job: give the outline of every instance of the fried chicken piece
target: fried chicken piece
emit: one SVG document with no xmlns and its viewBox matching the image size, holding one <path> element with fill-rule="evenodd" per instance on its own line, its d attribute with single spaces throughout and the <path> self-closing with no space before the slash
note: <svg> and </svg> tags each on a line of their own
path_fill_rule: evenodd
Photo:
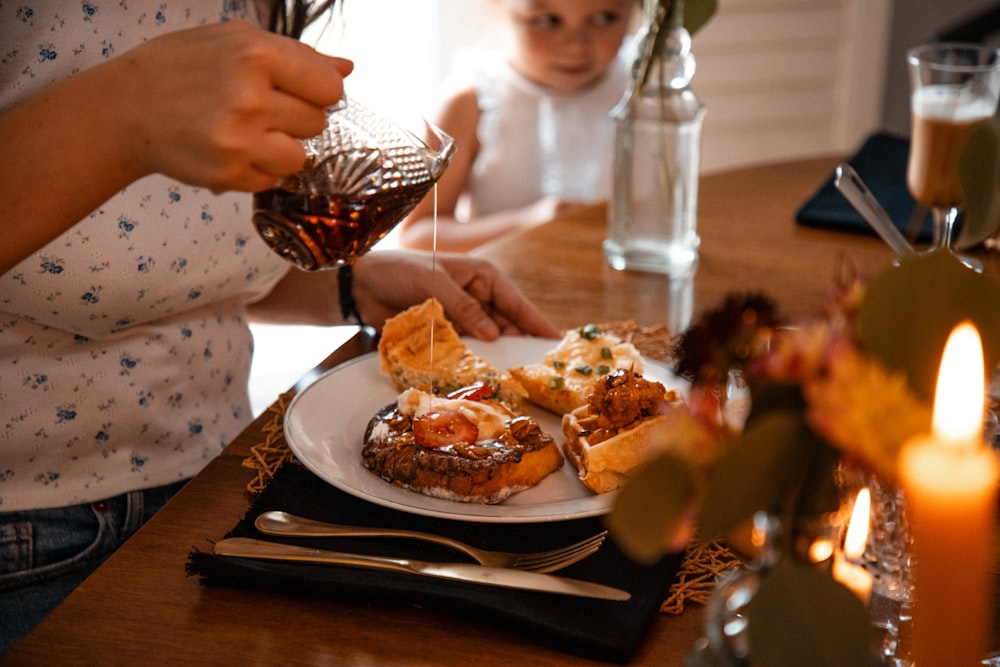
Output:
<svg viewBox="0 0 1000 667">
<path fill-rule="evenodd" d="M 669 408 L 673 395 L 659 382 L 648 380 L 628 369 L 623 369 L 614 372 L 595 383 L 594 388 L 588 398 L 589 414 L 594 417 L 594 422 L 587 425 L 591 427 L 591 442 L 599 442 L 614 435 L 620 430 L 633 425 L 649 417 L 665 413 Z"/>
</svg>

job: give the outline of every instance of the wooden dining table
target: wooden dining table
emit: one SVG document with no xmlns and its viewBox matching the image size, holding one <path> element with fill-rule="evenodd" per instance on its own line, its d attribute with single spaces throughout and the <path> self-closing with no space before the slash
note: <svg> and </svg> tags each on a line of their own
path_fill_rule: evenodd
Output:
<svg viewBox="0 0 1000 667">
<path fill-rule="evenodd" d="M 92 664 L 96 665 L 213 664 L 406 666 L 455 665 L 597 665 L 602 663 L 546 647 L 484 617 L 425 606 L 204 585 L 184 571 L 192 548 L 209 549 L 243 516 L 252 501 L 246 487 L 254 473 L 244 465 L 253 447 L 266 438 L 275 413 L 266 410 L 149 522 L 60 605 L 46 620 L 4 657 L 5 664 Z M 671 280 L 665 276 L 612 270 L 601 257 L 606 215 L 602 206 L 589 207 L 482 247 L 475 253 L 493 260 L 560 327 L 575 327 L 582 323 L 633 320 L 642 325 L 671 324 L 676 330 L 733 291 L 758 291 L 771 295 L 790 317 L 811 312 L 844 270 L 871 274 L 893 262 L 891 250 L 875 236 L 827 231 L 796 225 L 794 217 L 799 206 L 833 173 L 837 157 L 741 169 L 702 177 L 699 202 L 700 263 L 692 281 Z M 680 666 L 701 633 L 703 607 L 690 603 L 681 615 L 657 614 L 631 665 Z M 373 349 L 373 339 L 360 333 L 338 349 L 297 386 L 300 390 L 315 374 Z M 995 252 L 981 253 L 988 272 L 1000 269 Z"/>
<path fill-rule="evenodd" d="M 697 225 L 701 240 L 698 267 L 692 280 L 673 279 L 657 274 L 614 270 L 603 261 L 600 250 L 607 224 L 604 205 L 573 212 L 549 223 L 480 247 L 475 253 L 489 258 L 512 277 L 560 327 L 578 326 L 584 321 L 613 321 L 632 318 L 642 325 L 677 323 L 673 328 L 682 331 L 689 320 L 734 292 L 761 292 L 774 298 L 789 319 L 814 313 L 840 277 L 853 273 L 871 277 L 896 259 L 889 247 L 872 234 L 834 232 L 794 223 L 797 210 L 833 173 L 840 160 L 831 157 L 804 161 L 761 166 L 704 176 L 700 182 Z M 990 273 L 1000 270 L 1000 252 L 977 253 Z"/>
</svg>

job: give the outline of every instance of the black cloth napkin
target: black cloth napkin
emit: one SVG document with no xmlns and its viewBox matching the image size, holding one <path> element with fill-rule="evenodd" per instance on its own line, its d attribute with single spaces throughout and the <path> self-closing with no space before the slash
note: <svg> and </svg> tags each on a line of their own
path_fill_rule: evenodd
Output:
<svg viewBox="0 0 1000 667">
<path fill-rule="evenodd" d="M 650 567 L 631 562 L 609 538 L 596 554 L 554 574 L 592 581 L 628 590 L 633 596 L 628 602 L 617 602 L 489 587 L 418 576 L 323 565 L 274 562 L 219 556 L 194 549 L 190 554 L 187 569 L 208 584 L 248 587 L 331 597 L 429 605 L 457 614 L 480 616 L 491 623 L 502 622 L 545 645 L 585 657 L 624 664 L 628 662 L 640 644 L 667 593 L 680 566 L 681 554 L 670 555 Z M 417 541 L 380 538 L 279 538 L 263 536 L 252 525 L 258 514 L 268 510 L 280 510 L 320 520 L 358 525 L 402 527 L 447 535 L 477 546 L 510 551 L 529 551 L 554 548 L 585 538 L 604 528 L 600 517 L 593 517 L 566 521 L 525 524 L 466 522 L 411 514 L 367 502 L 334 488 L 294 461 L 282 466 L 243 518 L 228 535 L 269 539 L 340 551 L 389 555 L 439 561 L 466 561 L 467 557 L 450 549 Z"/>
<path fill-rule="evenodd" d="M 916 204 L 906 185 L 906 172 L 910 141 L 901 137 L 881 132 L 870 135 L 848 162 L 859 175 L 899 229 L 905 233 Z M 797 211 L 796 220 L 798 224 L 832 230 L 860 233 L 875 234 L 870 226 L 836 188 L 834 184 L 834 173 Z M 928 215 L 924 221 L 917 240 L 923 243 L 932 240 L 933 225 Z"/>
</svg>

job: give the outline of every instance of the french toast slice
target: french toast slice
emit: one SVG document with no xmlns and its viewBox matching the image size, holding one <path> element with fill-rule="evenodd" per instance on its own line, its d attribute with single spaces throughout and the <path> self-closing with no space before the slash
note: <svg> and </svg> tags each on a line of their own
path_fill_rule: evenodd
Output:
<svg viewBox="0 0 1000 667">
<path fill-rule="evenodd" d="M 557 443 L 532 417 L 516 415 L 497 401 L 454 399 L 435 397 L 418 389 L 408 389 L 402 393 L 396 403 L 385 406 L 372 418 L 365 432 L 362 456 L 365 467 L 392 484 L 430 496 L 463 502 L 492 504 L 501 502 L 513 494 L 530 488 L 562 466 L 564 458 Z M 429 419 L 436 424 L 444 423 L 438 435 L 449 441 L 443 446 L 429 446 L 418 426 L 420 419 Z M 464 440 L 455 436 L 463 423 L 475 424 L 472 436 Z"/>
<path fill-rule="evenodd" d="M 412 307 L 387 320 L 384 325 L 378 347 L 381 372 L 389 376 L 398 390 L 416 387 L 429 387 L 441 395 L 480 382 L 485 382 L 493 388 L 495 398 L 516 411 L 522 408 L 525 395 L 523 387 L 507 371 L 499 369 L 469 350 L 445 315 L 439 301 L 430 298 L 423 303 Z"/>
</svg>

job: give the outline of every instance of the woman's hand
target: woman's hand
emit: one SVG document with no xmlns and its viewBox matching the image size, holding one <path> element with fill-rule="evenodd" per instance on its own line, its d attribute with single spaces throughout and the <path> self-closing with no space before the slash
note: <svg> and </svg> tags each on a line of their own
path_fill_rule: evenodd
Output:
<svg viewBox="0 0 1000 667">
<path fill-rule="evenodd" d="M 254 191 L 269 188 L 281 177 L 302 168 L 306 152 L 297 139 L 312 137 L 324 130 L 326 120 L 325 108 L 336 103 L 343 95 L 343 78 L 354 68 L 350 61 L 324 56 L 303 43 L 262 30 L 241 21 L 230 21 L 176 32 L 145 42 L 117 60 L 122 86 L 116 93 L 125 133 L 122 138 L 124 151 L 143 173 L 161 173 L 190 184 L 204 186 L 216 192 L 228 190 Z"/>
<path fill-rule="evenodd" d="M 380 329 L 387 318 L 434 295 L 442 305 L 446 315 L 459 332 L 491 341 L 501 335 L 528 335 L 557 338 L 562 334 L 496 267 L 483 259 L 462 255 L 437 253 L 435 270 L 432 254 L 405 250 L 386 250 L 372 252 L 362 257 L 354 267 L 354 296 L 363 320 Z"/>
</svg>

